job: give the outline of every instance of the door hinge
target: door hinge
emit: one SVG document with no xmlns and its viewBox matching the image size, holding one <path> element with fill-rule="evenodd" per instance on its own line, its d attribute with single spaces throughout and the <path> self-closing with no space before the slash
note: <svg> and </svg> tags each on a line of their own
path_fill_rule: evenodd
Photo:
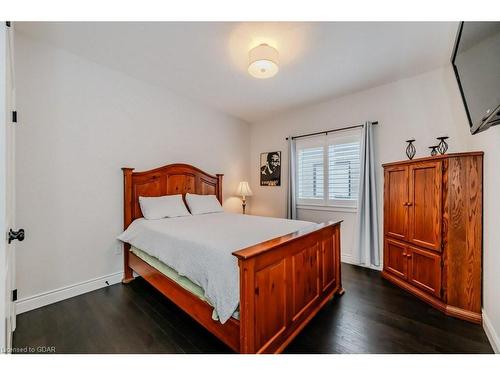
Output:
<svg viewBox="0 0 500 375">
<path fill-rule="evenodd" d="M 17 123 L 17 111 L 12 111 L 12 121 L 13 123 Z"/>
<path fill-rule="evenodd" d="M 11 27 L 11 22 L 10 21 L 6 21 L 6 25 L 7 27 Z"/>
<path fill-rule="evenodd" d="M 17 289 L 13 289 L 15 290 L 12 290 L 12 302 L 18 301 L 17 300 Z"/>
</svg>

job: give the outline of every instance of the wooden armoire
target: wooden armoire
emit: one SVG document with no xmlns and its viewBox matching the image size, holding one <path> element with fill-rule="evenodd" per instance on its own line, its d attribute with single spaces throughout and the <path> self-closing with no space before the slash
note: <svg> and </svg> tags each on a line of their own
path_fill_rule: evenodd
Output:
<svg viewBox="0 0 500 375">
<path fill-rule="evenodd" d="M 448 315 L 478 323 L 482 322 L 481 307 L 482 251 L 482 190 L 483 152 L 469 152 L 444 155 L 384 164 L 384 256 L 383 277 L 418 297 Z"/>
</svg>

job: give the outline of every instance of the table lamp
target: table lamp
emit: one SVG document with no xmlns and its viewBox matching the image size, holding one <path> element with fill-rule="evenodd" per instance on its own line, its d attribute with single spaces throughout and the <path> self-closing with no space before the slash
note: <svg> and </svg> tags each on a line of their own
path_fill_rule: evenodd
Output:
<svg viewBox="0 0 500 375">
<path fill-rule="evenodd" d="M 237 190 L 237 195 L 241 196 L 242 198 L 242 204 L 243 214 L 245 214 L 246 202 L 246 197 L 251 196 L 252 196 L 252 192 L 247 181 L 243 181 L 239 183 Z"/>
</svg>

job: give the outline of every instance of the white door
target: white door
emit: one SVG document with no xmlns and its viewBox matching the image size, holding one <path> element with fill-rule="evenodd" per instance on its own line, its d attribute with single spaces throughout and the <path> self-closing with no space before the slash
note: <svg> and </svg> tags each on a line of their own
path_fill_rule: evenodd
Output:
<svg viewBox="0 0 500 375">
<path fill-rule="evenodd" d="M 2 323 L 0 327 L 0 350 L 6 352 L 12 347 L 12 333 L 15 328 L 15 306 L 12 300 L 12 291 L 14 287 L 14 250 L 15 242 L 9 244 L 6 235 L 11 227 L 15 229 L 14 212 L 14 125 L 12 121 L 12 112 L 15 104 L 14 100 L 15 96 L 13 67 L 13 27 L 8 27 L 3 22 L 0 33 L 0 228 L 3 234 L 0 239 L 0 318 Z"/>
</svg>

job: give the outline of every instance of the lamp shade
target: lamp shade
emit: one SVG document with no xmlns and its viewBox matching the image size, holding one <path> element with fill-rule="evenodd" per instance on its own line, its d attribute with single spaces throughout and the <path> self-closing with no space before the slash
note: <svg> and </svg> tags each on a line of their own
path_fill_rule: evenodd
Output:
<svg viewBox="0 0 500 375">
<path fill-rule="evenodd" d="M 243 181 L 239 183 L 237 190 L 237 195 L 244 197 L 248 196 L 252 196 L 252 192 L 247 181 Z"/>
<path fill-rule="evenodd" d="M 273 76 L 278 72 L 279 68 L 279 63 L 278 59 L 279 55 L 276 49 L 266 44 L 262 44 L 252 49 L 249 53 L 249 63 L 248 70 L 249 74 L 256 78 L 264 79 L 269 78 Z"/>
</svg>

